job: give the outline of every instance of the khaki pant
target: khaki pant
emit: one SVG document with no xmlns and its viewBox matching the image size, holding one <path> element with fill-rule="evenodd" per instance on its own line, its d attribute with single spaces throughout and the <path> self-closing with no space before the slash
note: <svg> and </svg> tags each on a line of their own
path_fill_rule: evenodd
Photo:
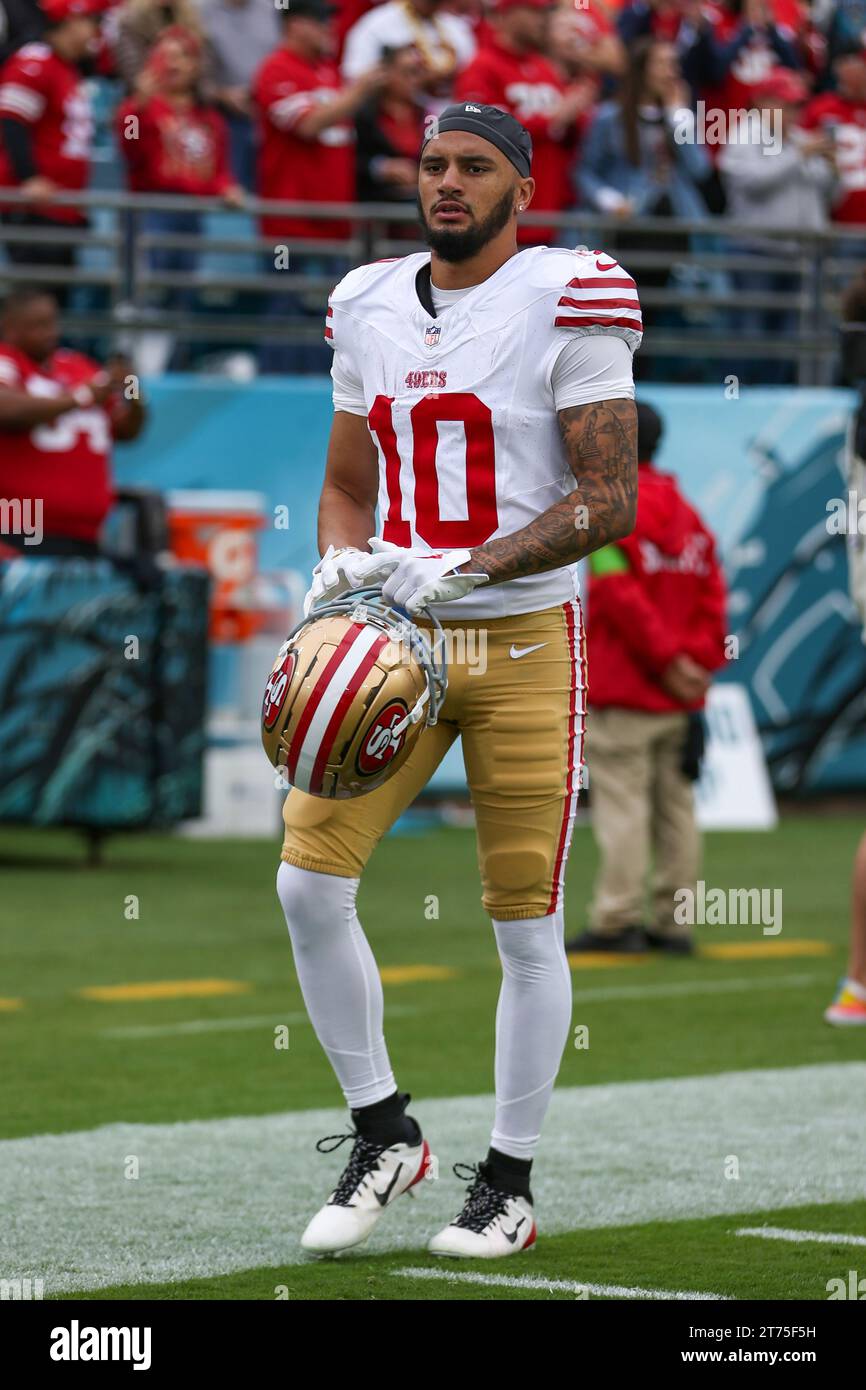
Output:
<svg viewBox="0 0 866 1390">
<path fill-rule="evenodd" d="M 679 769 L 689 721 L 685 713 L 659 714 L 609 707 L 590 709 L 587 727 L 587 758 L 592 824 L 601 859 L 590 912 L 590 926 L 599 933 L 614 933 L 627 926 L 644 925 L 664 935 L 689 935 L 689 928 L 674 924 L 674 892 L 685 887 L 694 890 L 699 868 L 700 841 L 695 818 L 692 785 Z M 651 857 L 654 862 L 649 884 Z"/>
</svg>

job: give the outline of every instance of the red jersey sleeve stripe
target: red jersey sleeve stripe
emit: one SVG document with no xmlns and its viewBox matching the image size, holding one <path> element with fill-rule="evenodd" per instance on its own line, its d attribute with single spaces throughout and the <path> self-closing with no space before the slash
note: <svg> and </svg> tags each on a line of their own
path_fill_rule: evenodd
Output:
<svg viewBox="0 0 866 1390">
<path fill-rule="evenodd" d="M 575 298 L 563 297 L 558 302 L 559 307 L 590 310 L 623 309 L 639 311 L 639 303 L 635 297 L 598 299 L 588 297 L 579 299 Z"/>
<path fill-rule="evenodd" d="M 328 340 L 333 339 L 333 333 L 330 327 L 325 327 L 324 333 L 324 337 Z"/>
<path fill-rule="evenodd" d="M 607 288 L 630 289 L 637 293 L 637 287 L 634 278 L 621 274 L 617 276 L 606 275 L 586 277 L 575 279 L 569 282 L 565 289 L 602 289 Z"/>
<path fill-rule="evenodd" d="M 605 328 L 615 327 L 628 329 L 640 333 L 642 329 L 642 322 L 639 318 L 635 319 L 602 317 L 579 317 L 573 315 L 554 318 L 555 327 L 578 328 L 593 326 L 599 326 Z"/>
</svg>

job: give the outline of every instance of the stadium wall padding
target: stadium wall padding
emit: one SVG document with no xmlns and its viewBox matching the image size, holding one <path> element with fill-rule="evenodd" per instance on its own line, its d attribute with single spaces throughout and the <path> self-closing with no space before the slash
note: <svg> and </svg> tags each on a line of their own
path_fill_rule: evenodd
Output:
<svg viewBox="0 0 866 1390">
<path fill-rule="evenodd" d="M 206 700 L 208 575 L 204 569 L 182 567 L 162 573 L 145 587 L 107 560 L 44 558 L 20 558 L 0 564 L 0 821 L 63 825 L 102 831 L 166 827 L 201 814 Z"/>
<path fill-rule="evenodd" d="M 828 501 L 846 496 L 842 458 L 845 430 L 855 396 L 846 390 L 743 387 L 737 396 L 722 383 L 717 387 L 640 387 L 639 394 L 662 413 L 666 429 L 656 463 L 678 474 L 683 487 L 717 533 L 730 582 L 730 632 L 739 637 L 739 655 L 727 675 L 748 685 L 778 791 L 797 792 L 863 790 L 866 785 L 866 659 L 848 592 L 845 538 L 828 533 Z M 316 509 L 332 412 L 329 378 L 262 378 L 249 384 L 168 376 L 147 384 L 153 419 L 142 440 L 117 452 L 118 479 L 168 488 L 241 488 L 262 491 L 270 507 L 289 506 L 289 530 L 265 529 L 260 542 L 263 568 L 295 568 L 306 574 L 316 561 Z"/>
</svg>

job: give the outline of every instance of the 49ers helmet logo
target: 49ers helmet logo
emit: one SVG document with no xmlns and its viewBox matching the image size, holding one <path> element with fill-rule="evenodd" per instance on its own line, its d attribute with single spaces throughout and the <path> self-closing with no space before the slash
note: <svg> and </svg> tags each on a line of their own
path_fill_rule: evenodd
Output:
<svg viewBox="0 0 866 1390">
<path fill-rule="evenodd" d="M 357 769 L 360 775 L 369 776 L 380 773 L 400 750 L 405 742 L 406 728 L 395 736 L 393 731 L 395 726 L 408 714 L 408 706 L 401 700 L 393 700 L 376 717 L 365 734 L 357 758 Z"/>
<path fill-rule="evenodd" d="M 289 650 L 283 658 L 275 667 L 268 681 L 265 692 L 262 711 L 262 723 L 264 730 L 269 731 L 273 729 L 277 721 L 292 679 L 297 658 L 294 650 Z"/>
</svg>

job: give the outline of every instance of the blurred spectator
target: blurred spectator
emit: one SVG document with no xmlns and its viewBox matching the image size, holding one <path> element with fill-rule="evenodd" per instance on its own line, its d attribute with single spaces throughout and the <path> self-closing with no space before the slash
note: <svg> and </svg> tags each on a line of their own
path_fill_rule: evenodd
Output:
<svg viewBox="0 0 866 1390">
<path fill-rule="evenodd" d="M 136 95 L 121 104 L 117 113 L 119 145 L 128 167 L 130 189 L 134 191 L 184 195 L 188 197 L 224 197 L 229 204 L 242 205 L 244 192 L 234 181 L 229 163 L 227 123 L 213 104 L 204 103 L 198 86 L 201 74 L 201 43 L 195 34 L 178 27 L 163 31 L 136 82 Z M 153 212 L 145 214 L 146 230 L 199 233 L 198 213 Z M 163 268 L 185 270 L 194 268 L 191 258 Z"/>
<path fill-rule="evenodd" d="M 251 189 L 255 184 L 255 161 L 251 90 L 255 74 L 280 40 L 278 13 L 273 0 L 209 0 L 202 12 L 202 20 L 213 57 L 214 96 L 229 123 L 232 166 L 238 182 Z M 240 28 L 243 33 L 243 42 L 237 41 Z"/>
<path fill-rule="evenodd" d="M 357 151 L 357 195 L 362 202 L 393 202 L 416 203 L 418 187 L 418 159 L 424 132 L 425 103 L 423 89 L 424 65 L 414 44 L 384 52 L 385 82 L 381 89 L 361 106 L 356 117 Z M 411 224 L 395 224 L 412 232 Z"/>
<path fill-rule="evenodd" d="M 626 219 L 636 216 L 663 216 L 690 219 L 701 218 L 707 210 L 700 188 L 712 171 L 703 145 L 694 142 L 694 118 L 673 45 L 663 40 L 638 39 L 629 50 L 628 68 L 617 98 L 601 106 L 592 122 L 577 171 L 578 186 L 585 201 L 599 211 Z"/>
<path fill-rule="evenodd" d="M 714 23 L 722 20 L 723 10 L 719 4 L 705 4 L 703 0 L 627 0 L 620 12 L 617 24 L 620 37 L 629 49 L 638 39 L 649 37 L 668 41 L 674 45 L 683 78 L 689 84 L 694 100 L 702 95 L 704 90 L 718 80 L 718 64 L 714 42 Z"/>
<path fill-rule="evenodd" d="M 111 442 L 136 438 L 145 423 L 145 409 L 137 394 L 129 391 L 130 365 L 123 359 L 113 358 L 105 370 L 82 354 L 60 347 L 57 301 L 48 291 L 35 287 L 21 287 L 9 293 L 0 310 L 0 495 L 22 502 L 22 512 L 41 513 L 40 529 L 44 538 L 35 545 L 23 534 L 3 534 L 0 546 L 25 555 L 69 554 L 96 555 L 99 531 L 112 504 Z"/>
<path fill-rule="evenodd" d="M 805 130 L 824 134 L 833 150 L 838 177 L 837 190 L 832 212 L 833 221 L 844 224 L 866 224 L 866 52 L 858 46 L 837 56 L 833 64 L 837 90 L 816 96 L 807 105 L 802 115 L 801 124 Z"/>
<path fill-rule="evenodd" d="M 828 66 L 841 54 L 850 51 L 855 46 L 862 46 L 866 41 L 866 0 L 814 0 L 809 14 L 814 29 L 824 38 L 826 62 Z"/>
<path fill-rule="evenodd" d="M 387 0 L 360 18 L 347 35 L 342 58 L 342 71 L 345 79 L 353 81 L 380 63 L 382 48 L 412 44 L 418 49 L 425 66 L 426 82 L 430 89 L 446 96 L 454 74 L 469 62 L 475 51 L 475 41 L 471 26 L 466 20 L 445 10 L 441 0 Z"/>
<path fill-rule="evenodd" d="M 230 169 L 227 125 L 219 110 L 203 101 L 199 89 L 202 41 L 196 34 L 176 26 L 161 33 L 136 81 L 136 95 L 121 105 L 117 114 L 118 143 L 127 164 L 130 188 L 135 193 L 174 194 L 185 197 L 222 197 L 230 206 L 242 206 L 244 195 Z M 141 214 L 140 227 L 147 234 L 158 237 L 201 236 L 201 214 L 194 210 L 148 210 Z M 197 251 L 187 246 L 153 246 L 148 253 L 152 271 L 192 277 L 197 265 Z M 170 288 L 159 297 L 173 308 L 192 310 L 196 303 L 196 290 L 190 282 Z M 178 369 L 187 365 L 186 349 L 174 358 L 172 365 Z M 167 356 L 171 351 L 171 340 L 165 340 L 162 347 Z"/>
<path fill-rule="evenodd" d="M 45 28 L 45 18 L 43 10 L 37 0 L 0 0 L 0 63 L 4 62 L 24 44 L 41 38 Z"/>
<path fill-rule="evenodd" d="M 628 537 L 591 555 L 587 634 L 589 705 L 587 752 L 592 826 L 601 856 L 587 930 L 565 946 L 570 951 L 640 951 L 649 946 L 679 954 L 693 950 L 690 933 L 674 922 L 675 891 L 696 885 L 700 849 L 691 782 L 698 774 L 702 737 L 701 711 L 713 671 L 725 662 L 725 590 L 713 536 L 680 491 L 675 476 L 657 471 L 651 463 L 664 427 L 655 409 L 638 401 L 639 499 L 635 529 Z M 645 906 L 651 855 L 655 859 L 648 915 Z"/>
<path fill-rule="evenodd" d="M 282 13 L 282 45 L 265 60 L 254 81 L 253 92 L 261 124 L 257 190 L 262 199 L 304 202 L 352 202 L 355 197 L 354 117 L 361 106 L 386 84 L 386 71 L 380 63 L 348 86 L 341 86 L 339 73 L 332 59 L 335 43 L 332 8 L 321 0 L 292 0 L 291 8 Z M 312 240 L 346 238 L 349 224 L 341 220 L 269 214 L 261 218 L 261 234 L 277 243 L 296 237 Z M 305 348 L 264 347 L 259 361 L 264 371 L 328 370 L 330 353 L 325 343 Z M 321 293 L 307 301 L 293 292 L 284 292 L 270 300 L 267 312 L 272 317 L 302 314 L 321 317 Z M 342 259 L 327 255 L 311 256 L 301 251 L 292 253 L 290 273 L 328 273 L 335 281 L 344 270 Z M 273 252 L 266 260 L 270 273 L 286 274 Z"/>
<path fill-rule="evenodd" d="M 282 44 L 267 58 L 254 79 L 253 92 L 260 120 L 260 149 L 257 191 L 262 199 L 310 202 L 352 202 L 355 194 L 353 118 L 364 102 L 385 85 L 386 73 L 380 62 L 349 86 L 343 86 L 331 56 L 334 49 L 333 8 L 322 0 L 292 0 L 291 8 L 282 13 Z M 346 235 L 346 223 L 280 215 L 265 215 L 260 226 L 265 237 L 335 238 Z"/>
<path fill-rule="evenodd" d="M 7 207 L 2 218 L 12 228 L 86 227 L 88 219 L 81 209 L 50 204 L 53 193 L 84 190 L 89 180 L 93 125 L 89 94 L 80 69 L 95 52 L 99 34 L 99 16 L 105 0 L 42 0 L 47 28 L 43 43 L 25 45 L 0 68 L 0 186 L 15 187 L 33 196 L 32 206 Z M 72 267 L 75 258 L 74 247 L 60 243 L 48 244 L 30 240 L 6 243 L 7 254 L 14 263 L 42 266 Z M 58 296 L 65 303 L 66 289 L 59 289 Z"/>
<path fill-rule="evenodd" d="M 113 13 L 107 29 L 111 37 L 114 59 L 118 73 L 129 91 L 134 91 L 137 79 L 148 58 L 155 43 L 165 29 L 181 26 L 203 38 L 203 32 L 200 12 L 193 0 L 126 0 Z"/>
<path fill-rule="evenodd" d="M 804 131 L 796 123 L 808 93 L 804 79 L 789 69 L 779 68 L 755 90 L 756 109 L 779 114 L 781 148 L 763 145 L 758 130 L 740 129 L 740 139 L 724 145 L 719 164 L 727 195 L 727 214 L 733 221 L 776 230 L 774 235 L 731 242 L 730 252 L 753 259 L 756 268 L 731 272 L 738 297 L 735 326 L 743 341 L 772 337 L 786 341 L 798 333 L 797 293 L 801 288 L 795 264 L 802 251 L 797 241 L 786 241 L 777 229 L 788 227 L 799 231 L 822 230 L 826 224 L 828 203 L 835 179 L 833 142 L 824 130 Z M 751 359 L 734 368 L 741 380 L 781 384 L 794 378 L 792 362 Z M 767 293 L 785 296 L 787 303 L 779 308 L 749 308 L 748 296 Z M 761 263 L 767 258 L 778 260 L 790 256 L 791 270 L 768 269 Z"/>
<path fill-rule="evenodd" d="M 563 78 L 547 56 L 552 8 L 548 0 L 498 0 L 490 18 L 494 35 L 483 43 L 472 62 L 458 75 L 453 95 L 456 101 L 473 101 L 494 105 L 510 112 L 528 129 L 533 141 L 533 175 L 536 184 L 532 212 L 560 212 L 572 202 L 569 175 L 580 124 L 593 101 L 595 89 L 592 80 L 583 79 L 566 88 Z M 543 243 L 559 235 L 544 227 L 522 226 L 519 239 L 525 243 Z"/>
<path fill-rule="evenodd" d="M 747 109 L 753 106 L 755 88 L 767 78 L 772 69 L 780 66 L 796 69 L 802 65 L 795 30 L 775 18 L 774 7 L 770 0 L 726 0 L 716 7 L 713 29 L 716 76 L 713 86 L 700 92 L 708 105 L 726 110 Z"/>
<path fill-rule="evenodd" d="M 601 0 L 596 0 L 591 10 L 561 6 L 554 11 L 550 31 L 550 55 L 571 82 L 589 76 L 596 80 L 596 91 L 600 90 L 603 81 L 610 86 L 624 74 L 626 67 L 626 54 L 624 45 L 616 30 L 610 10 Z"/>
</svg>

